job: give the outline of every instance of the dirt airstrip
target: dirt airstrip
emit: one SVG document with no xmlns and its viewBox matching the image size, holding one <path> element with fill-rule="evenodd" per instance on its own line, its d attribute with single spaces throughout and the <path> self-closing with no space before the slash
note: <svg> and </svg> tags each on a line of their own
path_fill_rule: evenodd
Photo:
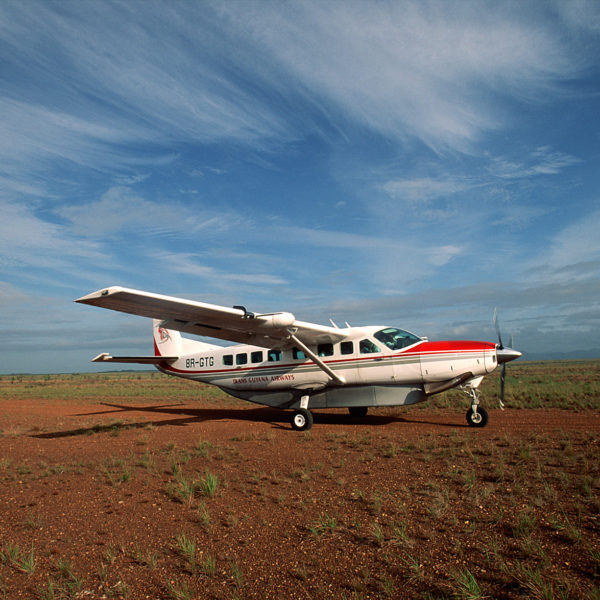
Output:
<svg viewBox="0 0 600 600">
<path fill-rule="evenodd" d="M 137 399 L 78 402 L 2 401 L 0 419 L 0 598 L 299 598 L 600 598 L 599 446 L 600 415 L 597 411 L 531 410 L 490 410 L 490 424 L 480 431 L 466 427 L 463 410 L 410 409 L 374 412 L 364 419 L 353 419 L 342 411 L 315 411 L 315 425 L 309 433 L 293 432 L 286 413 L 244 404 L 228 405 L 148 401 Z"/>
</svg>

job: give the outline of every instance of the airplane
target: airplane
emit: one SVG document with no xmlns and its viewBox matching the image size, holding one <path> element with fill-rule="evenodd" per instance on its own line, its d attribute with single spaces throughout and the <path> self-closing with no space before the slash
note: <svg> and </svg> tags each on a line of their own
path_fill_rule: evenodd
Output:
<svg viewBox="0 0 600 600">
<path fill-rule="evenodd" d="M 451 388 L 461 387 L 470 395 L 471 405 L 466 414 L 468 426 L 483 427 L 488 423 L 488 413 L 480 404 L 479 386 L 484 377 L 501 365 L 501 408 L 504 400 L 504 374 L 506 363 L 520 357 L 522 352 L 503 346 L 495 312 L 494 319 L 499 343 L 479 341 L 434 341 L 391 326 L 338 327 L 334 322 L 329 326 L 300 321 L 290 312 L 253 313 L 242 306 L 226 307 L 121 287 L 113 286 L 82 296 L 77 302 L 153 319 L 154 356 L 112 356 L 107 353 L 100 354 L 91 361 L 150 364 L 165 374 L 215 385 L 232 396 L 258 404 L 292 410 L 290 424 L 296 431 L 308 431 L 313 425 L 312 409 L 329 408 L 347 408 L 352 417 L 365 417 L 370 407 L 412 405 Z M 181 332 L 237 343 L 226 347 L 184 337 Z"/>
</svg>

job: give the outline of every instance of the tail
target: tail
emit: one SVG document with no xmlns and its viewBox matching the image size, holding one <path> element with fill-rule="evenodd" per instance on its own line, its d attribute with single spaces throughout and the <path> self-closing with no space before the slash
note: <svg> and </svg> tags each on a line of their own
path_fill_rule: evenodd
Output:
<svg viewBox="0 0 600 600">
<path fill-rule="evenodd" d="M 182 337 L 179 331 L 164 328 L 161 325 L 163 321 L 155 319 L 153 321 L 154 345 L 154 352 L 155 356 L 181 356 L 187 354 L 209 350 L 218 346 Z"/>
</svg>

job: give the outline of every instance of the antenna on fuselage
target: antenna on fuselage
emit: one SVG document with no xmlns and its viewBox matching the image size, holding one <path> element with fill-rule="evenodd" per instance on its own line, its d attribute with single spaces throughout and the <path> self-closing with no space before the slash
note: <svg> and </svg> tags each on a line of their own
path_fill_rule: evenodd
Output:
<svg viewBox="0 0 600 600">
<path fill-rule="evenodd" d="M 329 318 L 330 323 L 331 323 L 334 328 L 339 329 L 338 325 L 332 320 L 334 319 Z"/>
</svg>

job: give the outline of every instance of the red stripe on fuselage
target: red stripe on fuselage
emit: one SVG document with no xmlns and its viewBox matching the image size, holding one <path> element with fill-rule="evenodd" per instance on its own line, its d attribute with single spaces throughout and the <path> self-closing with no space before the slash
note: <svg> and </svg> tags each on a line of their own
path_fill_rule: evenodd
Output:
<svg viewBox="0 0 600 600">
<path fill-rule="evenodd" d="M 486 342 L 458 340 L 459 341 L 442 341 L 424 342 L 402 353 L 407 355 L 414 354 L 426 355 L 435 354 L 457 353 L 468 352 L 479 352 L 488 350 L 495 350 L 496 346 L 494 343 Z"/>
</svg>

